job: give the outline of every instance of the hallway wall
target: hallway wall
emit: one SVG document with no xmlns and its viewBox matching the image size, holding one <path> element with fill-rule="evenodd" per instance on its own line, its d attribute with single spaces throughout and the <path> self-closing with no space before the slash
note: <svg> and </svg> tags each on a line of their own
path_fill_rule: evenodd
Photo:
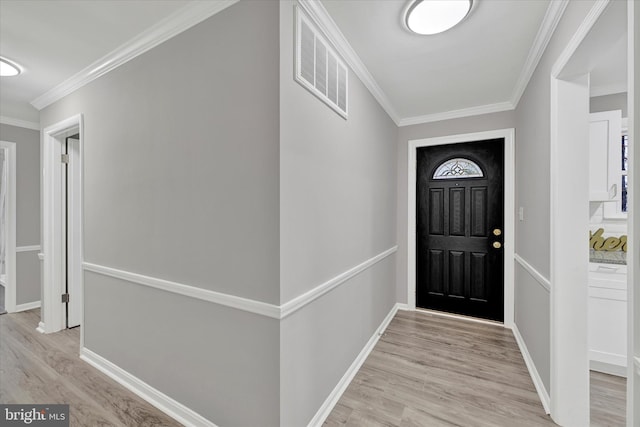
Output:
<svg viewBox="0 0 640 427">
<path fill-rule="evenodd" d="M 0 140 L 16 143 L 16 248 L 39 246 L 40 234 L 40 131 L 4 124 L 0 124 Z M 37 256 L 39 249 L 31 250 L 16 252 L 16 305 L 39 302 L 41 298 L 41 279 L 40 274 L 41 268 L 40 261 Z"/>
<path fill-rule="evenodd" d="M 394 247 L 396 243 L 395 193 L 396 161 L 396 126 L 354 73 L 349 71 L 348 91 L 349 115 L 344 119 L 294 80 L 294 1 L 281 1 L 280 6 L 280 216 L 281 240 L 280 245 L 281 303 L 285 303 L 318 287 L 362 263 Z M 284 319 L 281 324 L 280 348 L 281 354 L 281 425 L 287 427 L 306 426 L 395 304 L 395 252 L 386 257 Z"/>
<path fill-rule="evenodd" d="M 84 114 L 84 262 L 107 268 L 184 285 L 205 298 L 179 295 L 180 286 L 171 285 L 171 292 L 104 274 L 85 271 L 85 347 L 220 426 L 279 425 L 279 320 L 211 302 L 207 298 L 246 298 L 252 306 L 279 303 L 279 118 L 278 9 L 276 1 L 239 2 L 114 70 L 41 111 L 42 126 L 48 126 L 76 114 Z"/>
<path fill-rule="evenodd" d="M 516 109 L 517 148 L 516 153 L 516 209 L 524 207 L 524 221 L 516 220 L 516 253 L 538 272 L 540 276 L 548 281 L 550 273 L 550 76 L 552 67 L 595 2 L 592 1 L 569 2 L 562 18 Z M 523 267 L 516 263 L 516 277 L 527 278 L 516 282 L 516 323 L 530 352 L 536 367 L 548 392 L 550 387 L 550 326 L 549 317 L 550 291 Z"/>
</svg>

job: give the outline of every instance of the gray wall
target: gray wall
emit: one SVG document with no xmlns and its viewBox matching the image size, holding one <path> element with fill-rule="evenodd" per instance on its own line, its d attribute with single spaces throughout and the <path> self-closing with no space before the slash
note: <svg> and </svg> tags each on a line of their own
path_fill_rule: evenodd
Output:
<svg viewBox="0 0 640 427">
<path fill-rule="evenodd" d="M 627 93 L 622 93 L 592 97 L 590 99 L 590 111 L 591 113 L 615 110 L 622 110 L 622 117 L 628 117 Z"/>
<path fill-rule="evenodd" d="M 397 288 L 397 298 L 399 302 L 406 303 L 408 299 L 407 290 L 407 272 L 408 194 L 408 172 L 407 168 L 408 160 L 408 144 L 411 140 L 502 129 L 515 127 L 515 120 L 513 111 L 502 112 L 416 125 L 400 127 L 398 131 L 397 142 L 397 227 L 398 237 L 397 274 L 396 278 Z"/>
<path fill-rule="evenodd" d="M 40 235 L 40 131 L 8 125 L 0 124 L 0 140 L 16 143 L 16 227 L 16 247 L 39 245 Z M 41 292 L 40 279 L 40 262 L 37 256 L 38 251 L 16 253 L 16 303 L 21 304 L 39 301 Z"/>
<path fill-rule="evenodd" d="M 550 80 L 551 68 L 595 2 L 586 1 L 570 2 L 553 36 L 524 93 L 516 110 L 516 208 L 524 207 L 524 221 L 516 220 L 516 253 L 526 261 L 544 277 L 549 278 L 550 274 Z M 516 323 L 528 348 L 545 385 L 549 391 L 550 378 L 549 367 L 550 361 L 549 292 L 539 284 L 523 269 L 518 266 L 515 271 L 517 278 L 515 300 Z"/>
<path fill-rule="evenodd" d="M 269 303 L 279 302 L 279 63 L 278 3 L 274 1 L 240 2 L 140 56 L 41 111 L 41 122 L 44 127 L 78 113 L 84 114 L 84 181 L 85 261 L 101 265 Z M 275 320 L 109 278 L 86 273 L 85 341 L 88 348 L 216 423 L 224 426 L 279 425 L 278 372 L 279 329 Z"/>
<path fill-rule="evenodd" d="M 345 120 L 295 81 L 293 75 L 294 2 L 282 1 L 280 8 L 281 16 L 280 61 L 280 116 L 281 278 L 281 302 L 286 302 L 396 245 L 395 205 L 396 197 L 396 126 L 352 71 L 349 72 L 349 118 Z M 307 424 L 395 303 L 395 255 L 390 256 L 283 320 L 281 327 L 281 422 L 283 426 L 295 427 Z"/>
</svg>

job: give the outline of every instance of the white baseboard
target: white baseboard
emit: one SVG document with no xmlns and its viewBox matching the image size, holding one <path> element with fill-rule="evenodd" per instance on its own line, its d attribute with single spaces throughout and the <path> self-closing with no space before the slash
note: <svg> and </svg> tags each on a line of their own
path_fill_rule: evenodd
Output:
<svg viewBox="0 0 640 427">
<path fill-rule="evenodd" d="M 627 376 L 627 367 L 595 360 L 590 360 L 590 370 L 607 374 L 621 377 L 626 378 Z"/>
<path fill-rule="evenodd" d="M 541 378 L 533 361 L 524 340 L 519 331 L 516 324 L 514 324 L 512 330 L 515 338 L 518 345 L 533 382 L 542 404 L 546 414 L 550 414 L 550 398 L 549 394 L 545 388 Z"/>
<path fill-rule="evenodd" d="M 627 376 L 627 358 L 623 355 L 591 350 L 589 351 L 590 369 L 594 371 L 602 372 L 607 374 L 625 377 Z"/>
<path fill-rule="evenodd" d="M 186 426 L 218 427 L 216 425 L 192 410 L 156 389 L 109 361 L 86 348 L 81 348 L 80 353 L 80 358 L 111 378 L 120 384 L 174 419 Z"/>
<path fill-rule="evenodd" d="M 412 311 L 409 306 L 408 304 L 404 303 L 396 303 L 396 306 L 398 310 L 407 311 Z"/>
<path fill-rule="evenodd" d="M 36 329 L 39 333 L 43 334 L 47 333 L 44 331 L 46 331 L 45 324 L 43 322 L 39 322 L 38 327 Z"/>
<path fill-rule="evenodd" d="M 335 387 L 321 406 L 309 423 L 307 427 L 318 427 L 322 425 L 333 409 L 348 386 L 351 382 L 389 324 L 402 304 L 396 303 L 385 318 L 361 351 Z"/>
<path fill-rule="evenodd" d="M 19 304 L 15 306 L 15 310 L 12 312 L 16 312 L 15 313 L 34 309 L 42 307 L 41 306 L 41 301 L 35 301 L 29 303 Z"/>
</svg>

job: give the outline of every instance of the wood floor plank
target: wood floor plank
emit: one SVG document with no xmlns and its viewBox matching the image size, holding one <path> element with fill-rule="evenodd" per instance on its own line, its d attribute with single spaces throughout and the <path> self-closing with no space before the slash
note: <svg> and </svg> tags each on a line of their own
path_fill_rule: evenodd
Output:
<svg viewBox="0 0 640 427">
<path fill-rule="evenodd" d="M 80 359 L 78 355 L 79 351 L 79 328 L 43 335 L 35 331 L 39 318 L 38 310 L 0 316 L 0 403 L 63 403 L 70 404 L 70 418 L 72 426 L 179 426 L 180 424 Z"/>
<path fill-rule="evenodd" d="M 334 410 L 327 419 L 326 426 L 388 425 L 406 427 L 469 427 L 501 427 L 522 426 L 541 427 L 557 425 L 545 413 L 512 332 L 500 326 L 444 317 L 418 311 L 412 312 L 399 311 L 396 315 L 339 401 Z M 618 379 L 597 375 L 592 382 L 592 426 L 623 427 L 624 421 L 624 387 Z"/>
</svg>

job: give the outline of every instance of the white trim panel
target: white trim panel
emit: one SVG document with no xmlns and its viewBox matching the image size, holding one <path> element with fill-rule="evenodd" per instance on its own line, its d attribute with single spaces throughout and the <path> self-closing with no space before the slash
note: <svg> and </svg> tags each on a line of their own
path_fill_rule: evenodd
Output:
<svg viewBox="0 0 640 427">
<path fill-rule="evenodd" d="M 39 260 L 42 261 L 44 261 L 44 253 L 40 252 L 37 255 Z"/>
<path fill-rule="evenodd" d="M 88 349 L 84 347 L 80 349 L 80 358 L 118 383 L 154 406 L 163 412 L 186 426 L 201 426 L 216 427 L 216 425 L 204 417 L 168 396 L 109 361 Z"/>
<path fill-rule="evenodd" d="M 39 245 L 32 245 L 30 246 L 26 246 L 16 247 L 16 252 L 26 252 L 39 251 L 41 250 L 41 246 Z"/>
<path fill-rule="evenodd" d="M 5 116 L 0 116 L 0 123 L 3 124 L 13 126 L 30 129 L 40 131 L 40 127 L 39 123 L 24 120 Z"/>
<path fill-rule="evenodd" d="M 549 292 L 551 291 L 551 285 L 550 280 L 545 277 L 518 254 L 514 254 L 514 259 L 534 278 L 535 278 L 538 283 Z"/>
<path fill-rule="evenodd" d="M 215 1 L 193 1 L 132 39 L 96 61 L 66 80 L 32 101 L 31 105 L 40 110 L 77 90 L 87 84 L 124 64 L 169 39 L 192 27 L 217 13 L 238 2 L 240 0 L 219 0 Z"/>
<path fill-rule="evenodd" d="M 373 349 L 380 338 L 399 309 L 402 309 L 400 304 L 396 303 L 369 340 L 351 365 L 323 403 L 315 415 L 308 424 L 308 427 L 318 427 L 322 426 L 324 422 L 331 412 L 348 386 L 351 382 L 366 359 Z"/>
<path fill-rule="evenodd" d="M 299 296 L 294 298 L 281 306 L 281 318 L 285 318 L 306 305 L 337 287 L 338 286 L 397 251 L 397 245 L 373 257 L 345 272 L 322 284 Z"/>
<path fill-rule="evenodd" d="M 84 270 L 95 273 L 158 289 L 185 296 L 210 302 L 229 307 L 277 319 L 280 319 L 280 308 L 275 305 L 227 294 L 166 280 L 143 275 L 85 262 L 83 265 Z"/>
<path fill-rule="evenodd" d="M 556 0 L 550 2 L 540 27 L 532 45 L 513 92 L 511 102 L 514 108 L 516 108 L 538 64 L 541 59 L 552 36 L 569 2 L 568 0 Z"/>
<path fill-rule="evenodd" d="M 493 113 L 514 110 L 515 108 L 514 104 L 510 101 L 500 102 L 501 103 L 490 104 L 449 111 L 430 114 L 419 116 L 402 118 L 397 125 L 401 127 L 406 126 L 440 121 L 467 117 Z"/>
<path fill-rule="evenodd" d="M 515 324 L 514 324 L 512 329 L 514 336 L 522 355 L 535 387 L 546 414 L 550 414 L 550 397 L 548 393 L 533 361 L 524 340 Z"/>
<path fill-rule="evenodd" d="M 34 309 L 42 307 L 41 306 L 41 301 L 36 301 L 22 304 L 18 304 L 15 306 L 15 310 L 12 312 L 20 312 Z"/>
</svg>

